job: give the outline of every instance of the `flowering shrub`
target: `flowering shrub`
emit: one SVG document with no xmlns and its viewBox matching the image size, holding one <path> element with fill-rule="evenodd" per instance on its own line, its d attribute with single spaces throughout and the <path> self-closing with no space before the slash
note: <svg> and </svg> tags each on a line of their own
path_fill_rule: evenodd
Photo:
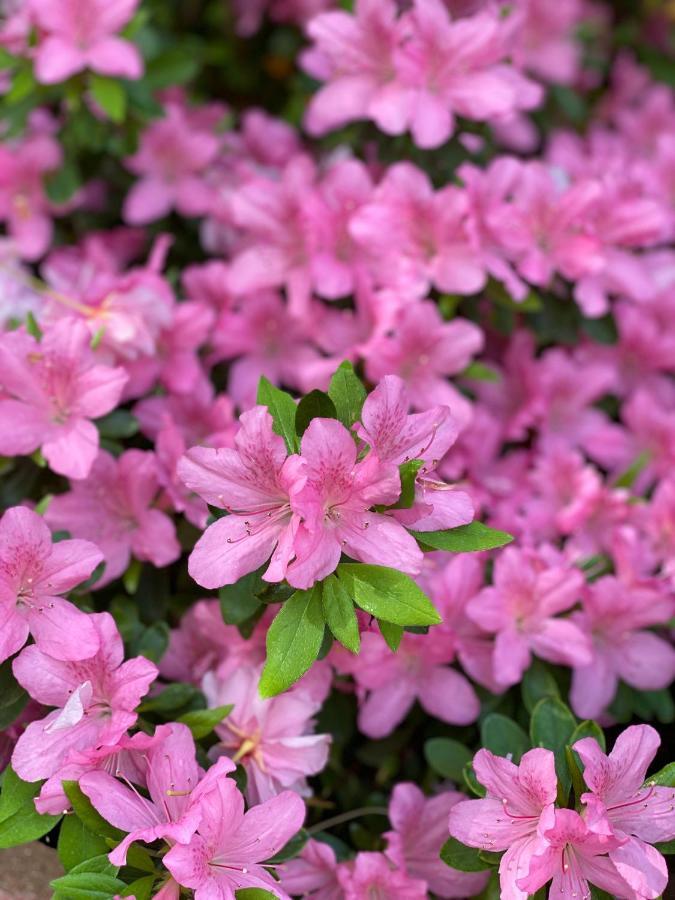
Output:
<svg viewBox="0 0 675 900">
<path fill-rule="evenodd" d="M 0 0 L 0 850 L 42 838 L 57 851 L 64 874 L 52 882 L 53 898 L 244 900 L 296 897 L 332 900 L 565 897 L 651 900 L 664 895 L 675 838 L 675 769 L 672 761 L 675 594 L 675 102 L 672 63 L 674 17 L 667 5 L 575 0 L 200 0 L 189 5 L 140 0 Z"/>
</svg>

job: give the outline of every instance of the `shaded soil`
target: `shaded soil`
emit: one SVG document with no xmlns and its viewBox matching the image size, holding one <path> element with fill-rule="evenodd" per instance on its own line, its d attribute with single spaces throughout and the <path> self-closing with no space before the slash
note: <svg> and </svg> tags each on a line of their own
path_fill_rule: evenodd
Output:
<svg viewBox="0 0 675 900">
<path fill-rule="evenodd" d="M 48 883 L 63 873 L 55 851 L 41 843 L 33 843 L 24 846 L 0 851 L 0 900 L 50 900 L 52 893 Z"/>
</svg>

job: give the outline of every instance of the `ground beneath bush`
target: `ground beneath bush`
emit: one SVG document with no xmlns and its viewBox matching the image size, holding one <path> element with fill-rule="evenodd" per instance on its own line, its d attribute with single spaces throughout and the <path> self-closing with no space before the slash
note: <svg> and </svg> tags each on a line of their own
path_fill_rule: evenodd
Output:
<svg viewBox="0 0 675 900">
<path fill-rule="evenodd" d="M 51 893 L 48 882 L 63 873 L 55 851 L 38 842 L 15 848 L 0 851 L 0 900 L 49 900 Z"/>
</svg>

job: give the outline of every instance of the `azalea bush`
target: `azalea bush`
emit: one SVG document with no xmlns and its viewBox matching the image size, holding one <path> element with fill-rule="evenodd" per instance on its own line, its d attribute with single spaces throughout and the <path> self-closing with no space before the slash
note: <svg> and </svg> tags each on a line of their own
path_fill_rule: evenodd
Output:
<svg viewBox="0 0 675 900">
<path fill-rule="evenodd" d="M 675 766 L 672 762 L 675 598 L 675 15 L 668 4 L 573 0 L 195 0 L 0 0 L 0 850 L 41 839 L 55 850 L 64 873 L 51 883 L 55 900 L 219 900 L 309 897 L 321 900 L 566 897 L 653 900 L 665 894 L 675 838 Z"/>
</svg>

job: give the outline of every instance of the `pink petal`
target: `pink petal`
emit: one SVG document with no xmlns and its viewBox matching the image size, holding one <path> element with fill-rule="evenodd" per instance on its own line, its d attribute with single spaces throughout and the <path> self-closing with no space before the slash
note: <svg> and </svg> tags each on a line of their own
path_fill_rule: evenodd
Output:
<svg viewBox="0 0 675 900">
<path fill-rule="evenodd" d="M 283 527 L 280 523 L 266 524 L 266 516 L 263 514 L 249 519 L 249 526 L 241 516 L 229 516 L 220 519 L 210 525 L 196 544 L 189 558 L 188 567 L 191 577 L 204 588 L 216 588 L 228 584 L 234 584 L 244 575 L 255 570 L 269 559 Z"/>
<path fill-rule="evenodd" d="M 40 606 L 28 611 L 27 617 L 31 632 L 38 648 L 46 654 L 59 660 L 81 660 L 90 658 L 99 651 L 99 637 L 88 615 L 79 610 L 71 603 L 59 597 L 40 597 Z"/>
<path fill-rule="evenodd" d="M 55 36 L 49 36 L 40 42 L 36 52 L 35 63 L 35 75 L 37 80 L 43 84 L 54 84 L 64 81 L 74 74 L 85 68 L 86 62 L 84 54 L 74 45 L 62 38 Z"/>
<path fill-rule="evenodd" d="M 480 710 L 480 703 L 470 683 L 464 676 L 452 669 L 444 666 L 435 666 L 426 672 L 418 689 L 418 698 L 423 708 L 431 715 L 447 723 L 458 725 L 466 725 L 477 720 Z"/>
<path fill-rule="evenodd" d="M 90 68 L 105 75 L 122 77 L 135 80 L 141 77 L 143 73 L 143 63 L 142 58 L 136 46 L 126 40 L 111 35 L 99 41 L 87 51 L 87 62 Z"/>
<path fill-rule="evenodd" d="M 53 429 L 51 437 L 42 446 L 43 453 L 50 467 L 53 471 L 73 479 L 82 479 L 87 477 L 97 455 L 99 446 L 99 434 L 96 427 L 88 419 L 72 419 L 67 425 Z"/>
</svg>

